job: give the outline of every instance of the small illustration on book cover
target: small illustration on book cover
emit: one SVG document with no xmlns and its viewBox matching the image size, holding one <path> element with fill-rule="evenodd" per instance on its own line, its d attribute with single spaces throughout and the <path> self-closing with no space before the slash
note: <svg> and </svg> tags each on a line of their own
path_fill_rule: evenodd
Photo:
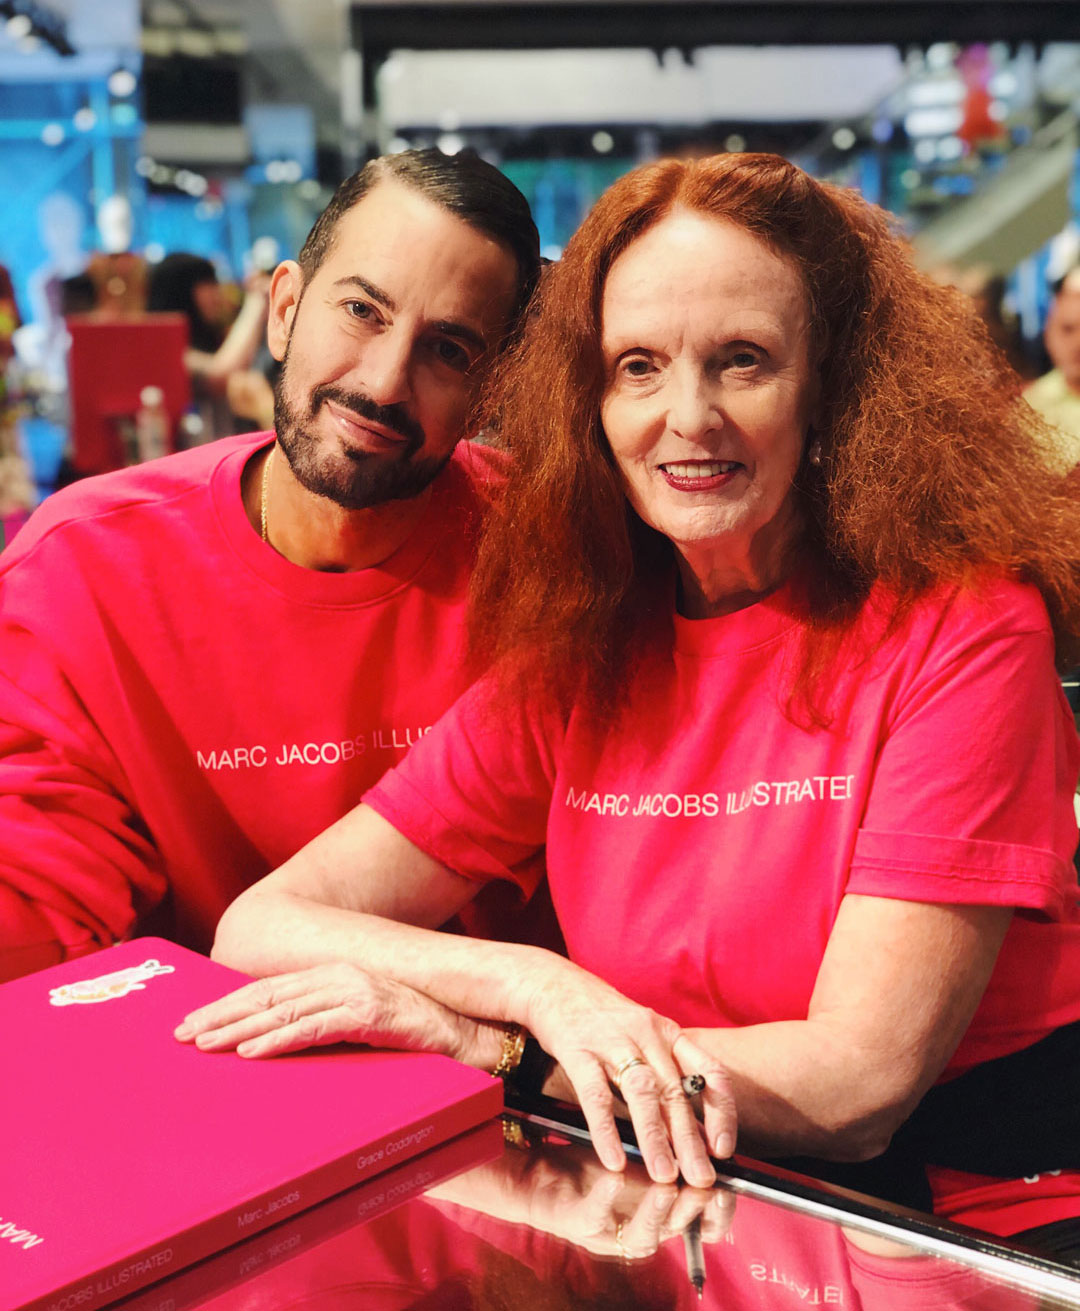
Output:
<svg viewBox="0 0 1080 1311">
<path fill-rule="evenodd" d="M 173 973 L 175 966 L 163 965 L 156 959 L 149 959 L 141 964 L 103 975 L 50 989 L 50 1004 L 58 1006 L 80 1003 L 91 1003 L 108 1001 L 124 996 L 133 991 L 145 989 L 146 981 L 158 975 Z"/>
</svg>

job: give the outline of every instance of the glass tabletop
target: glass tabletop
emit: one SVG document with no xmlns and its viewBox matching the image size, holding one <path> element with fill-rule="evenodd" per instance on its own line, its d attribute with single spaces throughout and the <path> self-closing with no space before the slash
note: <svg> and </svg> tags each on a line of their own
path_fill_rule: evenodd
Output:
<svg viewBox="0 0 1080 1311">
<path fill-rule="evenodd" d="M 1080 1272 L 998 1240 L 742 1158 L 720 1164 L 721 1177 L 711 1191 L 653 1185 L 633 1159 L 622 1176 L 605 1172 L 574 1122 L 536 1114 L 489 1123 L 116 1304 L 117 1311 L 426 1311 L 613 1309 L 842 1307 L 854 1311 L 1016 1310 L 1080 1305 Z"/>
</svg>

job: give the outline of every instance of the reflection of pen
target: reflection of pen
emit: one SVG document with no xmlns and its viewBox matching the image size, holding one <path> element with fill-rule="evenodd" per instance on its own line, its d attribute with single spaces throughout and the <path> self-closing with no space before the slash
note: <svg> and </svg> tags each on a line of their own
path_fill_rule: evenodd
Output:
<svg viewBox="0 0 1080 1311">
<path fill-rule="evenodd" d="M 696 1290 L 698 1298 L 702 1300 L 705 1281 L 704 1257 L 701 1236 L 701 1218 L 697 1215 L 683 1232 L 682 1237 L 688 1277 L 690 1282 Z"/>
</svg>

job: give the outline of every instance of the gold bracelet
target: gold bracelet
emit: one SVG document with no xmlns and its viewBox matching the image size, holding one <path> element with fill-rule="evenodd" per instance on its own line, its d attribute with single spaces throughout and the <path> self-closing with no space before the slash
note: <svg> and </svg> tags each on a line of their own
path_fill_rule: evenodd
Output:
<svg viewBox="0 0 1080 1311">
<path fill-rule="evenodd" d="M 505 1027 L 502 1050 L 498 1062 L 492 1071 L 493 1076 L 504 1078 L 518 1067 L 521 1060 L 525 1045 L 525 1033 L 521 1025 L 516 1023 L 511 1023 Z"/>
<path fill-rule="evenodd" d="M 508 1116 L 502 1116 L 501 1121 L 504 1143 L 509 1146 L 522 1151 L 531 1150 L 532 1144 L 518 1119 Z"/>
</svg>

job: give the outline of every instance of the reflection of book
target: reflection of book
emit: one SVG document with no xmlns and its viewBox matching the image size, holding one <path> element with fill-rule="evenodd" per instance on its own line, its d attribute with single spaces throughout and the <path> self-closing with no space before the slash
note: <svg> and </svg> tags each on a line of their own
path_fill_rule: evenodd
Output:
<svg viewBox="0 0 1080 1311">
<path fill-rule="evenodd" d="M 0 1155 L 0 1283 L 5 1311 L 93 1311 L 465 1132 L 497 1114 L 502 1102 L 500 1081 L 440 1056 L 336 1047 L 264 1061 L 246 1061 L 232 1053 L 208 1054 L 175 1040 L 172 1031 L 185 1014 L 247 981 L 235 972 L 159 939 L 141 939 L 0 986 L 0 1031 L 18 1063 L 0 1083 L 0 1121 L 7 1131 Z"/>
<path fill-rule="evenodd" d="M 430 1188 L 473 1167 L 497 1158 L 503 1150 L 503 1135 L 497 1120 L 483 1125 L 312 1208 L 115 1305 L 115 1311 L 194 1311 L 243 1283 L 245 1304 L 276 1306 L 275 1285 L 284 1275 L 281 1267 L 303 1256 L 333 1237 L 380 1217 Z"/>
</svg>

